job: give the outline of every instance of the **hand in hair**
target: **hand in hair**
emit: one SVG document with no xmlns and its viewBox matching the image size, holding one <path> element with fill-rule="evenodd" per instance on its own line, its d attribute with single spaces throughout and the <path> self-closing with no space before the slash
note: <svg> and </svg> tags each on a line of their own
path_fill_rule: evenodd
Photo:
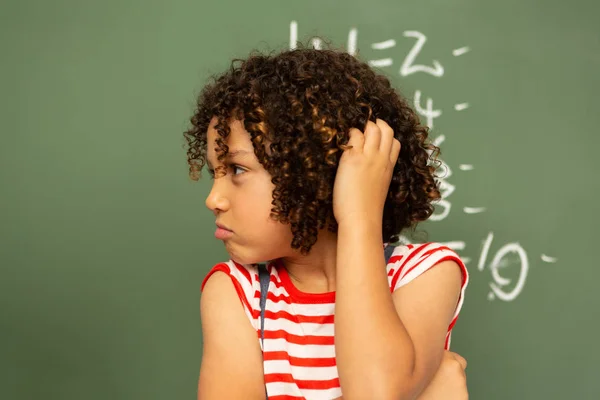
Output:
<svg viewBox="0 0 600 400">
<path fill-rule="evenodd" d="M 394 136 L 394 130 L 384 121 L 378 118 L 376 122 L 368 121 L 364 134 L 359 130 L 354 128 L 349 131 L 350 138 L 348 145 L 341 157 L 335 179 L 333 194 L 333 210 L 338 226 L 349 220 L 354 224 L 357 220 L 381 224 L 383 216 L 383 210 L 395 165 L 399 155 L 401 144 Z"/>
</svg>

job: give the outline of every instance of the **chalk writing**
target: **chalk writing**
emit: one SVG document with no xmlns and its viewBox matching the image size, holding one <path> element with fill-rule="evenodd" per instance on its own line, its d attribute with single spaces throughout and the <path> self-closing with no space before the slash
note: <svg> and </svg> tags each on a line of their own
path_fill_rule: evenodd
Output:
<svg viewBox="0 0 600 400">
<path fill-rule="evenodd" d="M 523 292 L 530 268 L 528 255 L 524 248 L 517 242 L 502 244 L 488 260 L 494 238 L 493 232 L 489 232 L 484 240 L 478 259 L 477 270 L 481 272 L 489 271 L 491 278 L 488 300 L 498 299 L 507 302 L 514 300 Z M 427 41 L 426 34 L 416 30 L 405 30 L 402 37 L 416 40 L 403 59 L 398 73 L 400 77 L 405 78 L 418 73 L 423 73 L 436 78 L 444 77 L 445 69 L 438 60 L 431 60 L 425 64 L 419 64 L 417 60 Z M 448 217 L 452 209 L 451 197 L 457 188 L 448 179 L 452 177 L 452 169 L 442 159 L 436 171 L 441 198 L 435 205 L 435 211 L 429 219 L 433 221 L 442 221 Z M 433 130 L 435 120 L 443 115 L 442 109 L 434 108 L 434 99 L 423 95 L 422 91 L 416 89 L 413 98 L 414 109 L 424 120 L 429 129 Z M 369 44 L 370 48 L 377 53 L 382 52 L 382 57 L 366 61 L 371 67 L 384 68 L 394 65 L 394 61 L 388 52 L 397 46 L 396 39 L 389 39 Z M 347 52 L 352 55 L 356 55 L 358 50 L 358 28 L 351 28 L 348 33 Z M 452 241 L 441 243 L 460 254 L 468 247 L 466 241 Z M 298 37 L 298 23 L 293 20 L 290 24 L 290 49 L 295 49 Z M 482 206 L 464 206 L 461 211 L 467 215 L 476 215 L 486 212 L 487 208 Z M 452 50 L 452 55 L 457 58 L 470 52 L 470 47 L 463 46 Z M 455 111 L 462 112 L 470 108 L 469 102 L 456 102 L 453 107 Z M 439 147 L 446 139 L 446 135 L 440 134 L 435 137 L 431 136 L 431 143 Z M 539 258 L 546 263 L 556 263 L 558 258 L 543 254 Z M 476 168 L 471 164 L 459 164 L 458 169 L 462 171 L 472 171 Z M 312 38 L 311 45 L 316 49 L 321 49 L 322 41 L 318 38 Z M 516 279 L 507 278 L 505 273 L 509 270 L 518 274 Z M 407 244 L 411 243 L 407 237 L 401 235 L 398 244 Z M 471 258 L 460 255 L 465 264 L 469 263 Z"/>
</svg>

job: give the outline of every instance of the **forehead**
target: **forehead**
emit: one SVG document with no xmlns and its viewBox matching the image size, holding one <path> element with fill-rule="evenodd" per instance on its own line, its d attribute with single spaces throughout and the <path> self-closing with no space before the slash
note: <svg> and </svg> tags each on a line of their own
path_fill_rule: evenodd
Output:
<svg viewBox="0 0 600 400">
<path fill-rule="evenodd" d="M 251 142 L 249 133 L 244 128 L 242 121 L 236 119 L 232 119 L 229 124 L 230 128 L 230 133 L 225 142 L 231 149 L 242 150 L 253 152 L 253 147 Z M 215 126 L 217 122 L 217 118 L 213 117 L 209 125 L 207 132 L 207 142 L 209 155 L 215 152 L 216 140 L 219 136 Z"/>
</svg>

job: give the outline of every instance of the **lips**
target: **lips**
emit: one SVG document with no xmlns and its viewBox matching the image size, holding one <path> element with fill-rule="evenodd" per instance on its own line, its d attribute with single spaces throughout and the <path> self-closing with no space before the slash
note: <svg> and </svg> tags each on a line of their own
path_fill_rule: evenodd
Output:
<svg viewBox="0 0 600 400">
<path fill-rule="evenodd" d="M 228 231 L 231 231 L 231 229 L 230 229 L 226 226 L 222 224 L 218 223 L 216 223 L 216 226 L 221 229 Z"/>
<path fill-rule="evenodd" d="M 217 227 L 215 233 L 215 237 L 220 240 L 225 240 L 231 238 L 233 234 L 234 233 L 225 226 L 221 224 L 217 223 Z"/>
</svg>

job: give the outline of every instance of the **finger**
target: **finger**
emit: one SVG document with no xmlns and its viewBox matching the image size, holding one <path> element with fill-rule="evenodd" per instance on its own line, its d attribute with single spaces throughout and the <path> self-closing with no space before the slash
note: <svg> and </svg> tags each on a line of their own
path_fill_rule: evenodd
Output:
<svg viewBox="0 0 600 400">
<path fill-rule="evenodd" d="M 379 128 L 381 132 L 381 140 L 379 148 L 380 151 L 386 154 L 390 154 L 391 149 L 393 145 L 394 136 L 394 132 L 392 128 L 384 121 L 380 119 L 376 119 L 376 124 Z"/>
<path fill-rule="evenodd" d="M 365 140 L 364 145 L 364 151 L 378 151 L 380 146 L 381 138 L 382 133 L 378 125 L 371 121 L 368 121 L 365 130 L 364 136 Z"/>
<path fill-rule="evenodd" d="M 395 165 L 398 159 L 401 148 L 401 144 L 400 141 L 394 138 L 392 142 L 392 148 L 390 154 L 390 162 L 394 165 Z"/>
<path fill-rule="evenodd" d="M 347 144 L 352 147 L 353 150 L 356 151 L 362 152 L 363 150 L 365 139 L 363 134 L 359 129 L 355 128 L 351 128 L 349 131 L 349 140 Z"/>
<path fill-rule="evenodd" d="M 465 358 L 456 353 L 451 353 L 456 361 L 460 364 L 463 370 L 465 370 L 467 366 L 467 362 Z"/>
</svg>

